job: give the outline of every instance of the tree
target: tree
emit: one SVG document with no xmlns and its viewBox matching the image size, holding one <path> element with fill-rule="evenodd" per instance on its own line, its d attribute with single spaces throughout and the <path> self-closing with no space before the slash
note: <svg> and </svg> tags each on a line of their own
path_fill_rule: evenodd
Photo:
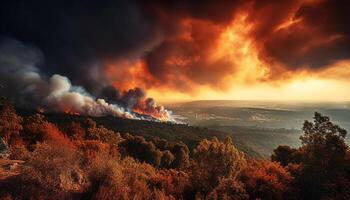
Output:
<svg viewBox="0 0 350 200">
<path fill-rule="evenodd" d="M 69 127 L 69 131 L 68 132 L 69 136 L 77 140 L 81 140 L 86 136 L 86 132 L 83 127 L 82 127 L 80 123 L 74 122 L 72 122 Z"/>
<path fill-rule="evenodd" d="M 161 167 L 168 168 L 169 168 L 169 167 L 174 160 L 175 158 L 173 154 L 168 150 L 166 150 L 162 152 L 161 163 Z"/>
<path fill-rule="evenodd" d="M 278 200 L 286 199 L 286 195 L 290 190 L 290 185 L 293 179 L 289 172 L 278 163 L 277 162 L 261 161 L 254 161 L 246 168 L 242 172 L 238 178 L 244 183 L 246 190 L 249 195 L 250 199 Z"/>
<path fill-rule="evenodd" d="M 227 179 L 222 179 L 217 187 L 208 195 L 207 199 L 212 200 L 245 200 L 249 199 L 243 184 L 239 181 L 233 178 L 229 178 Z"/>
<path fill-rule="evenodd" d="M 121 155 L 125 157 L 126 156 L 130 156 L 141 162 L 146 162 L 153 165 L 157 167 L 161 165 L 162 152 L 156 148 L 154 144 L 151 142 L 146 141 L 143 137 L 139 136 L 134 136 L 128 135 L 126 139 L 119 144 Z"/>
<path fill-rule="evenodd" d="M 29 147 L 33 150 L 37 142 L 41 142 L 48 141 L 59 144 L 66 147 L 74 148 L 74 145 L 70 139 L 63 133 L 62 133 L 56 125 L 47 121 L 46 121 L 44 116 L 40 114 L 36 114 L 27 118 L 24 123 L 24 127 L 23 136 L 24 140 L 28 143 Z"/>
<path fill-rule="evenodd" d="M 297 149 L 293 149 L 287 146 L 279 146 L 271 157 L 272 161 L 279 161 L 282 165 L 287 166 L 288 170 L 295 176 L 295 180 L 294 184 L 300 192 L 298 198 L 303 199 L 322 199 L 337 196 L 350 196 L 346 190 L 340 190 L 339 188 L 349 187 L 350 179 L 350 172 L 348 169 L 347 155 L 348 147 L 344 140 L 347 134 L 346 130 L 331 122 L 329 117 L 328 117 L 316 112 L 313 118 L 313 122 L 305 121 L 302 128 L 303 133 L 300 137 L 302 146 Z"/>
<path fill-rule="evenodd" d="M 218 185 L 221 179 L 228 178 L 235 178 L 243 167 L 246 165 L 246 160 L 244 154 L 235 148 L 231 139 L 228 137 L 224 142 L 220 142 L 216 137 L 210 140 L 202 140 L 197 147 L 193 150 L 193 158 L 194 162 L 191 168 L 191 179 L 193 183 L 195 190 L 206 196 L 209 193 Z"/>
<path fill-rule="evenodd" d="M 290 163 L 300 163 L 301 161 L 301 153 L 298 149 L 292 148 L 288 146 L 279 146 L 272 152 L 274 152 L 271 156 L 271 161 L 275 161 L 280 163 L 282 166 L 286 166 Z"/>
<path fill-rule="evenodd" d="M 117 146 L 122 140 L 122 139 L 119 133 L 115 133 L 115 132 L 106 128 L 102 126 L 95 127 L 97 126 L 93 125 L 93 123 L 91 127 L 87 129 L 85 137 L 85 139 L 95 140 L 99 140 L 105 142 L 107 142 L 113 145 Z"/>
<path fill-rule="evenodd" d="M 182 143 L 177 143 L 173 145 L 172 144 L 169 148 L 171 152 L 175 157 L 175 158 L 171 164 L 172 169 L 173 168 L 180 169 L 184 169 L 188 167 L 190 163 L 189 150 L 187 146 L 181 142 Z"/>
<path fill-rule="evenodd" d="M 326 197 L 328 193 L 334 192 L 330 185 L 337 184 L 338 183 L 337 179 L 344 176 L 345 164 L 344 158 L 348 148 L 344 140 L 347 133 L 346 130 L 331 122 L 329 117 L 321 115 L 322 114 L 316 112 L 314 116 L 314 122 L 305 121 L 303 128 L 303 134 L 300 138 L 303 146 L 299 150 L 303 152 L 302 162 L 303 166 L 297 181 L 301 189 L 301 194 L 304 199 L 320 199 Z"/>
<path fill-rule="evenodd" d="M 80 155 L 74 150 L 55 143 L 42 143 L 37 145 L 37 148 L 32 153 L 31 157 L 26 163 L 26 167 L 21 170 L 19 177 L 21 184 L 14 185 L 21 191 L 12 194 L 18 196 L 23 195 L 24 199 L 30 194 L 33 199 L 72 199 L 72 193 L 81 191 L 85 186 L 86 178 L 80 165 Z"/>
<path fill-rule="evenodd" d="M 0 137 L 4 138 L 6 142 L 7 141 L 8 142 L 12 136 L 18 136 L 20 132 L 23 128 L 22 125 L 22 118 L 16 114 L 16 111 L 13 105 L 9 103 L 4 103 L 0 115 Z"/>
<path fill-rule="evenodd" d="M 152 187 L 158 190 L 163 190 L 167 195 L 171 195 L 175 197 L 177 198 L 175 199 L 183 199 L 182 197 L 189 185 L 189 179 L 188 174 L 184 173 L 186 172 L 179 171 L 172 169 L 163 169 L 158 171 L 151 179 L 149 183 Z"/>
<path fill-rule="evenodd" d="M 314 122 L 305 121 L 303 127 L 303 134 L 300 138 L 302 143 L 303 148 L 305 148 L 306 154 L 305 162 L 320 164 L 324 166 L 344 157 L 347 149 L 348 148 L 344 141 L 347 131 L 339 126 L 332 123 L 329 117 L 321 115 L 321 114 L 316 112 L 314 118 Z"/>
</svg>

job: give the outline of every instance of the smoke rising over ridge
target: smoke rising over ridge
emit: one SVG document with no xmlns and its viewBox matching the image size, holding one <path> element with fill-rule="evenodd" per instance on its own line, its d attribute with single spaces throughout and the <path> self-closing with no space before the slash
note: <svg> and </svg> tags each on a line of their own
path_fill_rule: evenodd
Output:
<svg viewBox="0 0 350 200">
<path fill-rule="evenodd" d="M 1 83 L 0 95 L 5 96 L 14 101 L 17 105 L 30 108 L 38 108 L 47 111 L 54 111 L 95 116 L 100 116 L 109 115 L 135 119 L 143 119 L 144 117 L 136 114 L 133 110 L 139 109 L 141 113 L 162 120 L 172 120 L 169 112 L 162 107 L 157 106 L 154 104 L 150 104 L 145 107 L 141 107 L 136 104 L 144 101 L 148 103 L 149 99 L 144 100 L 144 94 L 135 96 L 132 95 L 133 91 L 131 90 L 125 95 L 120 97 L 123 101 L 123 105 L 118 102 L 109 103 L 101 98 L 97 99 L 88 93 L 84 88 L 72 85 L 70 81 L 67 77 L 55 74 L 50 77 L 43 76 L 36 65 L 42 62 L 43 56 L 39 49 L 34 47 L 26 46 L 18 41 L 6 39 L 2 39 L 0 46 L 0 85 Z"/>
</svg>

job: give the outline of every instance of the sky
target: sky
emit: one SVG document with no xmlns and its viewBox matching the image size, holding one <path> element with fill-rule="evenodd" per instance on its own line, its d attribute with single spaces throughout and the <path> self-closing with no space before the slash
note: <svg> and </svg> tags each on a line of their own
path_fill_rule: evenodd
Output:
<svg viewBox="0 0 350 200">
<path fill-rule="evenodd" d="M 350 9 L 350 0 L 287 0 L 283 1 L 265 0 L 228 0 L 176 1 L 156 0 L 80 1 L 76 0 L 66 1 L 39 1 L 18 0 L 0 2 L 0 45 L 4 52 L 13 52 L 30 61 L 28 52 L 35 52 L 35 70 L 39 71 L 43 78 L 58 74 L 68 78 L 71 84 L 83 88 L 84 92 L 96 97 L 106 97 L 105 91 L 115 90 L 114 100 L 128 104 L 130 94 L 140 90 L 137 95 L 151 97 L 156 100 L 165 101 L 210 99 L 339 101 L 350 100 L 350 18 L 348 13 Z M 19 46 L 32 49 L 28 51 L 17 50 Z"/>
</svg>

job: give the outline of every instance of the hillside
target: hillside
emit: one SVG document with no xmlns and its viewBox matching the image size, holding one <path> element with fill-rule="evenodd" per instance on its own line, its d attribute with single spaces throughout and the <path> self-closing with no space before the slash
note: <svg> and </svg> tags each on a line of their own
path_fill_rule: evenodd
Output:
<svg viewBox="0 0 350 200">
<path fill-rule="evenodd" d="M 225 132 L 230 134 L 233 138 L 236 146 L 243 151 L 248 152 L 252 152 L 257 153 L 256 157 L 269 158 L 275 148 L 276 148 L 280 145 L 286 145 L 294 147 L 297 147 L 301 144 L 299 139 L 301 131 L 294 129 L 279 129 L 256 127 L 232 126 L 208 126 L 212 130 L 216 130 Z"/>
<path fill-rule="evenodd" d="M 116 117 L 110 116 L 96 117 L 66 114 L 64 113 L 45 113 L 45 118 L 49 121 L 57 125 L 63 131 L 67 129 L 69 125 L 73 122 L 77 122 L 81 123 L 90 118 L 94 120 L 98 125 L 103 126 L 108 129 L 121 133 L 129 133 L 133 135 L 139 135 L 144 137 L 148 139 L 155 137 L 157 137 L 171 141 L 181 141 L 188 145 L 190 149 L 197 145 L 199 141 L 205 138 L 218 137 L 219 139 L 223 139 L 230 134 L 226 133 L 222 131 L 213 130 L 203 127 L 190 126 L 186 124 L 178 124 L 163 122 L 140 120 L 127 119 Z M 21 109 L 17 109 L 19 115 L 24 116 L 30 116 L 36 112 Z M 245 152 L 252 155 L 256 154 L 256 152 Z"/>
<path fill-rule="evenodd" d="M 315 112 L 314 122 L 306 121 L 303 126 L 304 131 L 301 136 L 297 130 L 226 126 L 216 126 L 202 128 L 180 124 L 163 123 L 137 120 L 128 120 L 112 117 L 89 117 L 59 113 L 41 114 L 26 112 L 17 112 L 11 104 L 5 104 L 2 109 L 0 119 L 0 134 L 7 150 L 0 162 L 0 199 L 26 199 L 28 194 L 34 194 L 36 199 L 114 199 L 108 197 L 123 196 L 115 199 L 134 199 L 145 196 L 149 199 L 197 199 L 198 194 L 210 197 L 205 199 L 223 199 L 218 195 L 238 195 L 244 199 L 287 199 L 293 195 L 294 199 L 315 199 L 314 196 L 322 196 L 324 191 L 337 198 L 348 194 L 347 190 L 338 192 L 337 188 L 349 183 L 349 150 L 345 142 L 346 130 L 331 122 L 329 117 Z M 268 151 L 279 143 L 283 145 L 275 148 L 269 159 L 255 159 L 244 154 L 240 149 L 255 157 L 267 157 Z M 295 141 L 300 135 L 304 146 L 295 148 L 286 144 Z M 223 140 L 203 138 L 215 136 L 223 139 L 228 133 L 234 138 L 235 144 L 229 137 Z M 320 177 L 317 187 L 313 187 L 315 177 Z M 309 195 L 310 188 L 314 194 Z M 329 184 L 335 185 L 334 190 Z"/>
<path fill-rule="evenodd" d="M 236 147 L 250 156 L 262 158 L 269 158 L 273 150 L 279 145 L 290 145 L 296 147 L 299 143 L 299 130 L 279 129 L 272 129 L 255 127 L 233 126 L 210 126 L 206 127 L 200 126 L 193 126 L 186 124 L 178 124 L 163 122 L 127 119 L 109 116 L 99 117 L 90 117 L 78 115 L 73 115 L 62 113 L 46 113 L 45 116 L 47 120 L 57 125 L 63 131 L 67 130 L 69 126 L 72 122 L 77 122 L 82 123 L 88 118 L 93 119 L 99 125 L 103 126 L 108 129 L 124 134 L 129 133 L 133 135 L 139 135 L 149 139 L 156 137 L 170 141 L 182 141 L 192 150 L 202 139 L 216 137 L 223 140 L 226 136 L 231 136 Z M 26 110 L 20 110 L 19 115 L 28 116 L 34 113 Z"/>
<path fill-rule="evenodd" d="M 299 135 L 300 131 L 296 130 L 282 129 L 273 129 L 252 127 L 232 126 L 216 126 L 202 127 L 192 126 L 185 124 L 178 124 L 162 122 L 126 119 L 108 116 L 106 117 L 88 117 L 97 122 L 96 123 L 116 132 L 133 134 L 143 136 L 147 139 L 157 137 L 171 141 L 182 141 L 192 150 L 202 139 L 214 137 L 214 136 L 220 139 L 223 139 L 227 136 L 231 136 L 235 145 L 244 152 L 253 157 L 268 158 L 274 149 L 279 145 L 289 145 L 295 147 L 299 145 Z M 70 115 L 59 113 L 53 113 L 49 114 L 46 114 L 46 118 L 50 121 L 58 125 L 61 129 L 65 129 L 71 122 L 82 122 L 87 119 L 87 117 L 75 115 Z"/>
</svg>

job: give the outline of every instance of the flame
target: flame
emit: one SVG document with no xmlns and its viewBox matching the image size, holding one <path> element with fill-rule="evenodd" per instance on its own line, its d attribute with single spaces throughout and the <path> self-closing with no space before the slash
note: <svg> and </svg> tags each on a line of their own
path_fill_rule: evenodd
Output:
<svg viewBox="0 0 350 200">
<path fill-rule="evenodd" d="M 65 114 L 72 115 L 80 116 L 81 114 L 79 112 L 73 111 L 70 109 L 64 109 L 64 111 L 63 111 Z"/>
<path fill-rule="evenodd" d="M 80 112 L 74 111 L 73 110 L 68 108 L 64 108 L 63 111 L 63 113 L 71 115 L 78 115 L 78 116 L 82 114 L 78 113 Z M 49 111 L 45 108 L 41 107 L 39 107 L 38 109 L 37 107 L 37 112 L 43 114 Z"/>
<path fill-rule="evenodd" d="M 152 117 L 161 121 L 173 121 L 172 117 L 171 116 L 171 112 L 167 110 L 162 106 L 158 106 L 155 101 L 151 98 L 142 98 L 144 99 L 139 99 L 139 100 L 133 108 L 133 112 L 144 115 L 147 115 Z"/>
<path fill-rule="evenodd" d="M 134 110 L 133 108 L 133 112 L 143 115 L 145 115 L 150 116 L 160 121 L 164 121 L 164 122 L 168 121 L 172 121 L 172 117 L 168 114 L 170 113 L 164 112 L 149 112 L 141 108 L 135 108 Z"/>
</svg>

